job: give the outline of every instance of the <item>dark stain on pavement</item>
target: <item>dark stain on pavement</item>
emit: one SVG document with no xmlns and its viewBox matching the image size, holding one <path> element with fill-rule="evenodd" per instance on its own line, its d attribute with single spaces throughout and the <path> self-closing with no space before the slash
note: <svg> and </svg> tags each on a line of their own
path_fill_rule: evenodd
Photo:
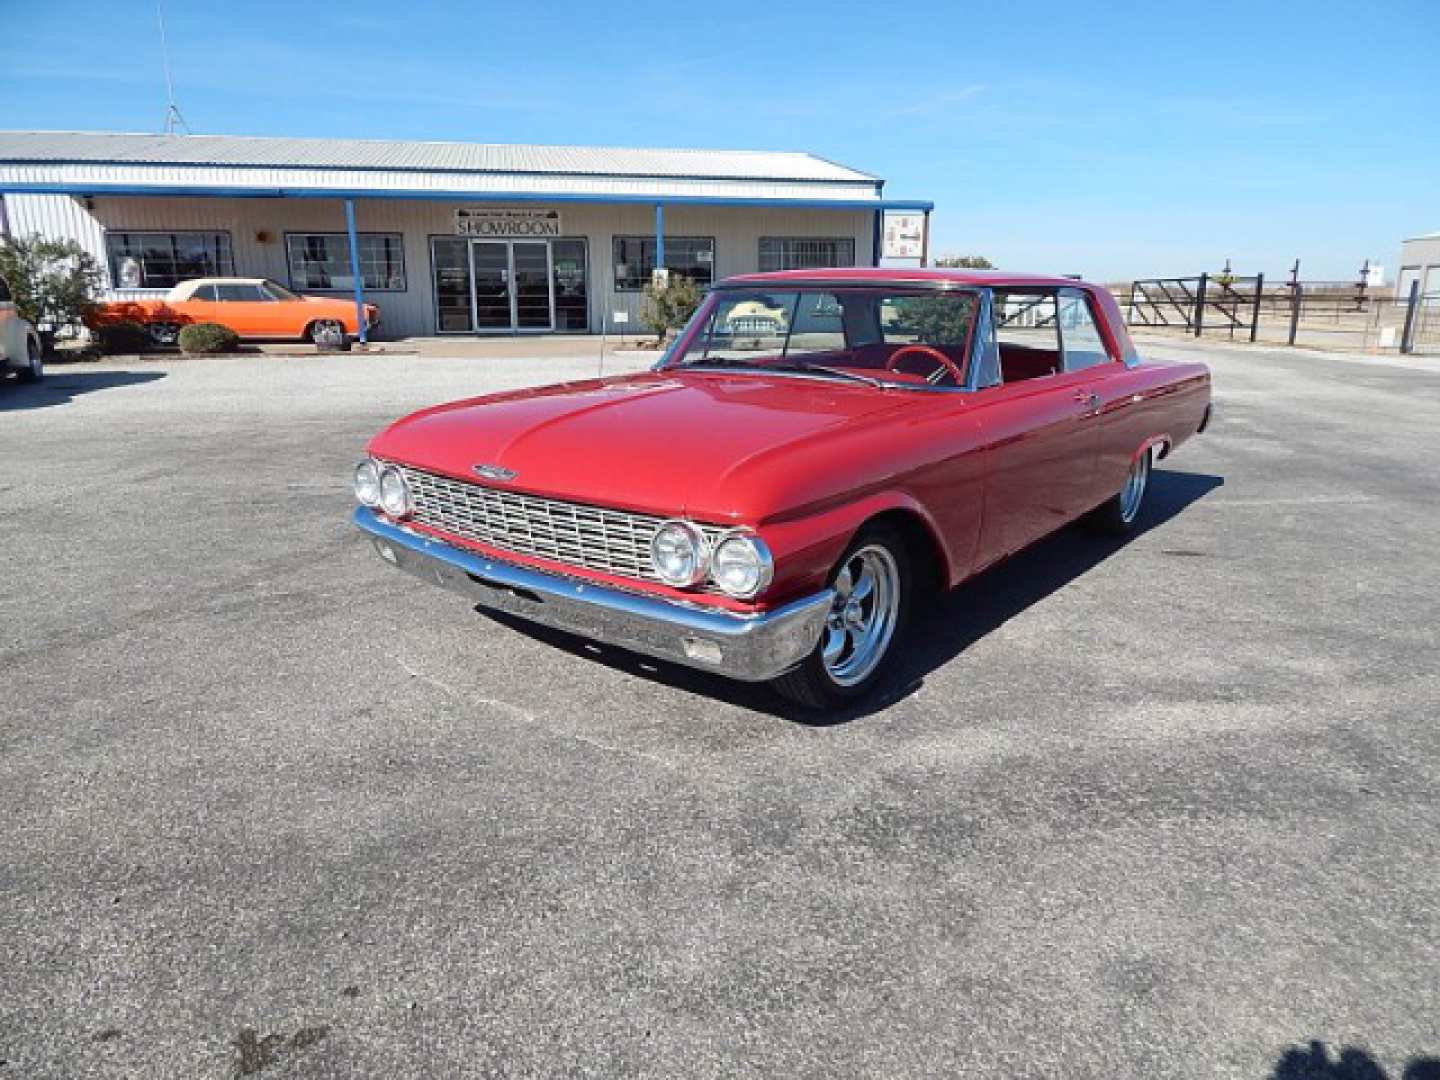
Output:
<svg viewBox="0 0 1440 1080">
<path fill-rule="evenodd" d="M 238 1077 L 251 1076 L 278 1062 L 287 1051 L 298 1051 L 312 1046 L 325 1038 L 329 1032 L 329 1026 L 322 1026 L 302 1028 L 290 1037 L 269 1033 L 261 1039 L 253 1028 L 242 1029 L 232 1045 L 236 1051 L 235 1070 L 234 1075 Z"/>
</svg>

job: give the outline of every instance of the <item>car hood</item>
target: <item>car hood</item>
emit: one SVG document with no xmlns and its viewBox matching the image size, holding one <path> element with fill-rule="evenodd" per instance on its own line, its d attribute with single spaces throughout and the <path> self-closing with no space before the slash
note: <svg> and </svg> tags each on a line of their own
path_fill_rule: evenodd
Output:
<svg viewBox="0 0 1440 1080">
<path fill-rule="evenodd" d="M 657 514 L 690 516 L 700 520 L 758 522 L 816 493 L 809 485 L 802 494 L 785 460 L 841 435 L 874 428 L 882 416 L 917 404 L 925 395 L 845 383 L 838 380 L 744 373 L 659 373 L 565 384 L 462 401 L 425 410 L 398 421 L 372 441 L 369 451 L 377 457 L 466 480 L 476 480 L 475 467 L 487 464 L 515 474 L 505 482 L 486 478 L 485 483 L 528 493 Z"/>
</svg>

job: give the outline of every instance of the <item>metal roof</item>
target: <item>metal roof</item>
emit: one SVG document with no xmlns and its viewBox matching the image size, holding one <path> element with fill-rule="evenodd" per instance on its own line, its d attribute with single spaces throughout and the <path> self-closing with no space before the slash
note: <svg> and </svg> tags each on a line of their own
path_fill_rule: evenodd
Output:
<svg viewBox="0 0 1440 1080">
<path fill-rule="evenodd" d="M 0 164 L 93 164 L 174 165 L 544 175 L 861 183 L 880 183 L 878 178 L 804 152 L 740 150 L 660 149 L 434 142 L 89 132 L 30 132 L 0 131 Z"/>
</svg>

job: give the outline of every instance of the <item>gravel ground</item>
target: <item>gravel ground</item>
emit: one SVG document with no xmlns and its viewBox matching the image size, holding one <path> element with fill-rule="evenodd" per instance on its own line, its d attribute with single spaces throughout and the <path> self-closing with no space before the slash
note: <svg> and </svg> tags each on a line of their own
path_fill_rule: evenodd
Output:
<svg viewBox="0 0 1440 1080">
<path fill-rule="evenodd" d="M 387 569 L 348 524 L 347 474 L 365 439 L 387 420 L 420 405 L 489 389 L 589 374 L 594 361 L 407 357 L 254 357 L 54 368 L 40 387 L 0 386 L 0 547 L 8 556 L 0 583 L 0 1080 L 9 1077 L 1008 1076 L 1435 1080 L 1440 1052 L 1440 760 L 1436 537 L 1440 532 L 1440 365 L 1170 342 L 1146 345 L 1161 357 L 1205 356 L 1216 372 L 1217 422 L 1157 471 L 1142 534 L 1122 546 L 1069 529 L 955 592 L 917 629 L 900 690 L 871 709 L 820 724 L 794 720 L 766 693 L 516 630 Z"/>
</svg>

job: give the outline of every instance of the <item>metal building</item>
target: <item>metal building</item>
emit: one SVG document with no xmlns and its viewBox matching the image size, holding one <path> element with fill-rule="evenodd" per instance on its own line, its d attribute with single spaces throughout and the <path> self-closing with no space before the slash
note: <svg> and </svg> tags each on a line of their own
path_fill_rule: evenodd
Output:
<svg viewBox="0 0 1440 1080">
<path fill-rule="evenodd" d="M 913 244 L 916 218 L 928 233 L 929 202 L 885 199 L 882 179 L 805 153 L 573 147 L 70 132 L 0 132 L 0 232 L 76 238 L 103 263 L 113 298 L 159 296 L 181 279 L 218 275 L 269 277 L 303 293 L 347 295 L 379 305 L 385 335 L 600 331 L 622 313 L 634 325 L 645 286 L 657 266 L 704 284 L 732 274 L 758 270 L 878 264 L 886 213 L 902 213 Z"/>
</svg>

